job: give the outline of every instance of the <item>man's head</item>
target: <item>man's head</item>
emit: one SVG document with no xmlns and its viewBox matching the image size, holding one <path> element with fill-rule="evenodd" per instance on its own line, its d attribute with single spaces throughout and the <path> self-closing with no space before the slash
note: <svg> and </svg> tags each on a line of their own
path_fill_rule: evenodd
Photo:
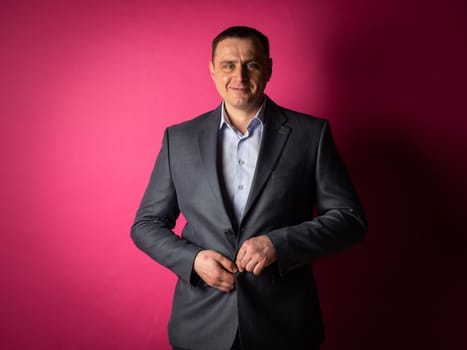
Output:
<svg viewBox="0 0 467 350">
<path fill-rule="evenodd" d="M 269 40 L 264 34 L 253 28 L 245 26 L 234 26 L 226 29 L 220 33 L 213 39 L 212 44 L 212 61 L 214 61 L 215 52 L 218 45 L 222 40 L 229 38 L 250 39 L 254 39 L 258 40 L 261 44 L 263 48 L 265 55 L 268 59 L 270 54 L 269 45 Z"/>
<path fill-rule="evenodd" d="M 255 29 L 247 27 L 230 27 L 222 32 L 213 40 L 212 47 L 212 59 L 210 63 L 210 72 L 219 93 L 224 100 L 227 110 L 233 111 L 234 109 L 249 112 L 254 111 L 261 103 L 263 99 L 263 92 L 270 78 L 272 71 L 272 61 L 269 56 L 269 43 L 267 37 Z"/>
</svg>

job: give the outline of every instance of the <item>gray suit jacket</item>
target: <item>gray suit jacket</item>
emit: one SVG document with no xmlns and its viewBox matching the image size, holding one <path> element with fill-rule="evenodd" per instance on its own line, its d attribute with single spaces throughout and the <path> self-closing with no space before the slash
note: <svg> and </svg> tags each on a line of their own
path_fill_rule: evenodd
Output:
<svg viewBox="0 0 467 350">
<path fill-rule="evenodd" d="M 241 222 L 236 223 L 224 195 L 219 172 L 217 149 L 221 107 L 189 121 L 168 128 L 149 183 L 131 231 L 132 238 L 140 249 L 178 275 L 169 327 L 169 339 L 172 345 L 188 349 L 215 350 L 230 349 L 238 328 L 243 349 L 305 349 L 307 345 L 320 343 L 323 338 L 323 328 L 316 286 L 312 273 L 312 262 L 314 258 L 333 253 L 363 238 L 366 225 L 361 206 L 336 148 L 327 121 L 281 108 L 268 98 L 266 105 L 263 138 L 252 186 Z M 236 252 L 246 239 L 266 233 L 272 241 L 276 251 L 277 262 L 267 267 L 259 277 L 246 272 L 236 275 L 236 289 L 230 293 L 223 293 L 206 285 L 193 270 L 194 258 L 201 249 L 213 249 L 235 261 Z M 181 211 L 187 222 L 180 239 L 172 230 Z"/>
</svg>

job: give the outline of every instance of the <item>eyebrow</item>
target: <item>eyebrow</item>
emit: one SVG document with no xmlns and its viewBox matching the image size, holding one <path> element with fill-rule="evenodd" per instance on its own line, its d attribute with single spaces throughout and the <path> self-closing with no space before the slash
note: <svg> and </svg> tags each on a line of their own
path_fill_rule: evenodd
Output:
<svg viewBox="0 0 467 350">
<path fill-rule="evenodd" d="M 240 60 L 233 59 L 231 60 L 223 60 L 219 62 L 219 64 L 234 63 L 240 62 L 238 61 Z M 261 60 L 257 58 L 252 58 L 244 61 L 243 64 L 247 64 L 253 62 L 258 62 Z"/>
</svg>

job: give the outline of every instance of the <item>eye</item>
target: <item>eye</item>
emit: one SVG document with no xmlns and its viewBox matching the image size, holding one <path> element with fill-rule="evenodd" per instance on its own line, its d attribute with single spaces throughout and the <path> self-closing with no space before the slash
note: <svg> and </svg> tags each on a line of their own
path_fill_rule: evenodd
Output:
<svg viewBox="0 0 467 350">
<path fill-rule="evenodd" d="M 232 63 L 227 63 L 223 64 L 223 69 L 226 70 L 230 71 L 234 69 L 234 64 Z"/>
<path fill-rule="evenodd" d="M 260 65 L 256 62 L 251 62 L 247 63 L 247 68 L 250 70 L 256 70 L 260 69 Z"/>
</svg>

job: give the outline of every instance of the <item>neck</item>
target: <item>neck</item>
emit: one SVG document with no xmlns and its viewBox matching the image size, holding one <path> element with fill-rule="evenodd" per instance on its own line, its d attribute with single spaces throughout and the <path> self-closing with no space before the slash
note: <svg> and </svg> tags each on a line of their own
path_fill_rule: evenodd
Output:
<svg viewBox="0 0 467 350">
<path fill-rule="evenodd" d="M 225 112 L 230 123 L 234 127 L 238 130 L 243 134 L 247 131 L 247 127 L 250 122 L 254 117 L 262 104 L 262 101 L 261 103 L 253 107 L 246 109 L 236 109 L 231 107 L 224 103 Z"/>
</svg>

